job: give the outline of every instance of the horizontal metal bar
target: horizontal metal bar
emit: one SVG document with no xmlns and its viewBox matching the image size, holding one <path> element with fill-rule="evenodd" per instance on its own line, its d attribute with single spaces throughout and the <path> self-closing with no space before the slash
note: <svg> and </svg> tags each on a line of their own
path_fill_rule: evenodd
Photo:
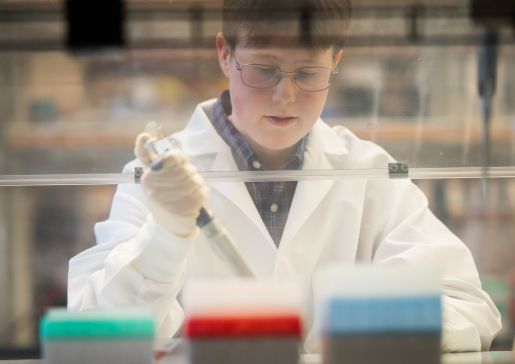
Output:
<svg viewBox="0 0 515 364">
<path fill-rule="evenodd" d="M 66 16 L 64 2 L 17 4 L 13 2 L 5 3 L 0 3 L 0 23 L 25 22 L 43 22 L 56 21 L 65 22 Z M 126 6 L 125 14 L 128 21 L 153 21 L 157 19 L 164 20 L 177 20 L 177 18 L 189 18 L 190 12 L 193 6 L 188 2 L 153 5 L 149 6 L 148 2 L 131 3 Z M 412 4 L 405 4 L 401 5 L 381 6 L 352 6 L 352 18 L 356 19 L 379 18 L 385 19 L 403 17 Z M 446 5 L 422 5 L 423 12 L 421 18 L 465 18 L 469 16 L 469 10 L 466 6 Z M 205 4 L 201 6 L 204 20 L 222 20 L 222 1 L 218 4 Z M 290 19 L 297 15 L 290 9 L 273 8 L 276 14 L 282 11 L 285 19 Z M 193 5 L 198 7 L 198 2 Z"/>
<path fill-rule="evenodd" d="M 474 46 L 478 45 L 478 37 L 474 34 L 459 36 L 436 36 L 426 37 L 422 35 L 420 40 L 415 42 L 407 39 L 406 35 L 392 36 L 354 36 L 349 37 L 345 47 L 350 48 L 373 47 L 430 47 L 439 46 L 443 47 L 460 46 Z M 193 41 L 186 39 L 139 39 L 129 40 L 126 48 L 130 50 L 165 50 L 176 49 L 215 50 L 213 39 L 204 37 Z M 56 39 L 47 39 L 45 40 L 0 40 L 0 52 L 58 51 L 66 50 L 64 40 Z M 515 38 L 508 36 L 502 36 L 498 44 L 504 46 L 515 45 Z"/>
<path fill-rule="evenodd" d="M 62 174 L 40 175 L 0 175 L 0 186 L 39 186 L 62 185 L 103 185 L 114 184 L 135 183 L 134 174 L 126 173 L 115 173 L 111 174 Z"/>
<path fill-rule="evenodd" d="M 276 171 L 253 171 L 249 172 L 231 171 L 226 172 L 216 171 L 203 171 L 199 172 L 207 183 L 220 182 L 260 182 L 293 181 L 339 180 L 354 179 L 372 180 L 395 179 L 436 179 L 471 178 L 515 178 L 515 167 L 492 167 L 487 169 L 486 174 L 483 168 L 475 167 L 458 168 L 410 168 L 408 175 L 390 176 L 387 168 L 354 170 L 326 170 Z M 38 186 L 61 185 L 94 185 L 127 184 L 137 183 L 132 173 L 114 173 L 112 174 L 65 174 L 43 175 L 0 175 L 0 186 Z"/>
<path fill-rule="evenodd" d="M 374 180 L 391 179 L 440 179 L 463 178 L 505 178 L 511 178 L 515 177 L 515 167 L 490 167 L 486 172 L 483 168 L 477 167 L 461 167 L 459 168 L 410 168 L 408 175 L 399 175 L 391 176 L 387 168 L 352 170 L 319 170 L 283 171 L 263 171 L 241 172 L 200 172 L 206 182 L 249 182 L 302 181 L 333 180 L 356 179 Z"/>
</svg>

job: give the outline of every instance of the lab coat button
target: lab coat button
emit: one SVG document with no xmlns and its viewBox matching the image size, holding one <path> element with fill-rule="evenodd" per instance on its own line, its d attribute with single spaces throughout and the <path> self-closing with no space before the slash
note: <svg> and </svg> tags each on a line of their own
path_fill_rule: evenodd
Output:
<svg viewBox="0 0 515 364">
<path fill-rule="evenodd" d="M 278 208 L 278 205 L 276 204 L 272 204 L 270 208 L 271 212 L 277 212 Z"/>
<path fill-rule="evenodd" d="M 260 169 L 261 166 L 259 162 L 257 161 L 255 161 L 252 163 L 254 168 L 256 169 Z"/>
</svg>

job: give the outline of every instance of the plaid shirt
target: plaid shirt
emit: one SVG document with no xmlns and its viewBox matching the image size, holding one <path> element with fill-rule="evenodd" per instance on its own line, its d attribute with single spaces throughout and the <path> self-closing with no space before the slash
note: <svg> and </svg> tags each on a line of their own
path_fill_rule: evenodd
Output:
<svg viewBox="0 0 515 364">
<path fill-rule="evenodd" d="M 253 201 L 265 225 L 277 247 L 278 247 L 281 239 L 295 192 L 297 181 L 283 181 L 279 182 L 245 182 L 246 186 Z M 267 169 L 254 151 L 228 118 L 232 111 L 229 90 L 225 90 L 220 95 L 211 112 L 210 119 L 216 131 L 231 148 L 235 160 L 240 171 L 266 171 Z M 303 163 L 303 158 L 309 133 L 299 141 L 296 152 L 291 156 L 290 160 L 278 169 L 283 170 L 301 170 Z"/>
</svg>

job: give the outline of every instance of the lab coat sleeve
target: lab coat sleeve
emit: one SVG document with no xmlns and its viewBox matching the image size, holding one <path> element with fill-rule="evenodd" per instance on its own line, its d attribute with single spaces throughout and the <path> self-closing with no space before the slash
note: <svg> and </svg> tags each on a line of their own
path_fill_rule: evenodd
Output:
<svg viewBox="0 0 515 364">
<path fill-rule="evenodd" d="M 442 350 L 447 352 L 462 351 L 484 351 L 489 349 L 492 340 L 501 327 L 499 312 L 490 298 L 482 289 L 478 273 L 470 251 L 445 225 L 436 218 L 428 208 L 427 198 L 415 185 L 407 180 L 402 181 L 391 181 L 392 202 L 384 230 L 378 233 L 377 246 L 373 259 L 376 264 L 388 265 L 393 264 L 423 265 L 428 263 L 439 268 L 441 276 L 443 320 Z"/>
<path fill-rule="evenodd" d="M 177 296 L 185 279 L 186 267 L 186 257 L 196 238 L 181 238 L 170 233 L 153 219 L 142 187 L 138 185 L 119 185 L 113 200 L 110 216 L 107 221 L 96 224 L 95 231 L 98 245 L 83 252 L 71 259 L 69 267 L 68 292 L 68 310 L 76 311 L 99 307 L 108 308 L 140 308 L 149 309 L 156 317 L 158 328 L 158 337 L 170 338 L 180 329 L 184 318 L 184 313 L 177 300 Z"/>
</svg>

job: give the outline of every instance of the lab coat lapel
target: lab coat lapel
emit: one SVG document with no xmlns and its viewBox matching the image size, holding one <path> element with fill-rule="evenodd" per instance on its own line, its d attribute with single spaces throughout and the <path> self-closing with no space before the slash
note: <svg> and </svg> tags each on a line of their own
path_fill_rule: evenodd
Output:
<svg viewBox="0 0 515 364">
<path fill-rule="evenodd" d="M 244 182 L 216 182 L 209 184 L 215 188 L 232 202 L 239 207 L 242 211 L 259 229 L 265 238 L 275 251 L 276 247 L 253 201 Z M 212 167 L 212 171 L 239 171 L 230 148 L 220 137 L 220 145 L 218 153 Z"/>
<path fill-rule="evenodd" d="M 182 150 L 189 156 L 195 156 L 218 153 L 219 143 L 221 139 L 212 125 L 209 119 L 208 114 L 215 103 L 217 99 L 213 99 L 202 103 L 197 106 L 192 116 L 185 129 L 175 134 L 174 137 L 180 141 Z"/>
<path fill-rule="evenodd" d="M 322 180 L 320 181 L 299 181 L 297 185 L 296 189 L 283 235 L 280 242 L 278 252 L 281 253 L 291 241 L 313 212 L 332 188 L 336 180 Z M 336 166 L 332 165 L 327 158 L 326 154 L 337 155 L 343 155 L 348 153 L 346 148 L 332 129 L 320 120 L 319 120 L 310 133 L 304 159 L 302 170 L 318 170 L 339 168 L 343 168 L 343 163 Z"/>
<path fill-rule="evenodd" d="M 297 185 L 285 228 L 279 247 L 279 253 L 285 248 L 294 237 L 297 232 L 305 223 L 307 219 L 327 194 L 334 184 L 335 180 L 324 180 L 320 181 L 299 181 Z M 316 156 L 306 154 L 305 154 L 303 170 L 324 169 L 330 169 L 331 166 L 324 155 Z"/>
</svg>

